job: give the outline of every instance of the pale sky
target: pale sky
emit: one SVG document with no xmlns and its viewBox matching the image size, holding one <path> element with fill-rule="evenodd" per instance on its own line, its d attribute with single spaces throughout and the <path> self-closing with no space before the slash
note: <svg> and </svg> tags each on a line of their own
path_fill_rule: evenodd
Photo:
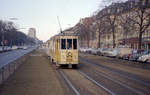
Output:
<svg viewBox="0 0 150 95">
<path fill-rule="evenodd" d="M 58 33 L 59 29 L 58 21 L 57 20 L 57 16 L 59 16 L 60 22 L 63 30 L 64 29 L 71 27 L 69 26 L 74 26 L 75 24 L 79 22 L 80 18 L 82 18 L 87 17 L 91 15 L 98 9 L 101 2 L 101 0 L 0 0 L 0 19 L 5 20 L 11 20 L 8 18 L 18 18 L 18 20 L 12 22 L 15 22 L 19 28 L 27 28 L 25 29 L 20 29 L 27 34 L 29 28 L 31 27 L 36 28 L 37 33 L 37 37 L 41 40 L 45 41 L 55 34 Z"/>
</svg>

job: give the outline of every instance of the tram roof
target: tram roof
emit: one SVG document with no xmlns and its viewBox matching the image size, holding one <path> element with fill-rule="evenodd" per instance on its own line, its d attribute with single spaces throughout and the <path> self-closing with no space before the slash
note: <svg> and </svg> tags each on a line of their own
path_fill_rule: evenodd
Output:
<svg viewBox="0 0 150 95">
<path fill-rule="evenodd" d="M 59 36 L 78 36 L 78 34 L 77 34 L 72 31 L 64 31 L 61 33 L 57 34 L 50 38 L 51 39 L 49 40 L 54 39 Z"/>
<path fill-rule="evenodd" d="M 58 36 L 79 36 L 77 34 L 72 31 L 63 31 L 63 32 L 58 34 Z"/>
</svg>

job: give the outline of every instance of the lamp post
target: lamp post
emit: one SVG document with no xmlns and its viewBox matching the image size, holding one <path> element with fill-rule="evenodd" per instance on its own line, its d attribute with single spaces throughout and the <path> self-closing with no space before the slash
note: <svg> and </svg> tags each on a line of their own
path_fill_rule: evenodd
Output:
<svg viewBox="0 0 150 95">
<path fill-rule="evenodd" d="M 2 42 L 1 40 L 2 47 L 2 51 L 4 51 L 4 32 L 3 28 L 1 29 L 2 33 Z"/>
<path fill-rule="evenodd" d="M 12 17 L 8 19 L 11 21 L 17 21 L 18 19 L 19 18 Z M 11 38 L 11 48 L 13 44 L 13 43 Z"/>
</svg>

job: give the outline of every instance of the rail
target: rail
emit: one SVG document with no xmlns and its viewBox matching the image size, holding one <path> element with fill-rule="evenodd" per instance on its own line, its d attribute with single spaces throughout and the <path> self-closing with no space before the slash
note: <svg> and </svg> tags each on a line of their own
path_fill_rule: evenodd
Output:
<svg viewBox="0 0 150 95">
<path fill-rule="evenodd" d="M 138 78 L 136 78 L 122 74 L 119 72 L 112 70 L 107 67 L 103 66 L 100 64 L 94 63 L 96 62 L 89 63 L 89 60 L 83 59 L 82 60 L 82 61 L 88 64 L 90 64 L 94 66 L 96 66 L 100 68 L 102 68 L 110 72 L 120 76 L 128 79 L 133 80 L 141 84 L 148 86 L 150 86 L 150 83 L 148 82 L 146 82 Z M 80 57 L 80 59 L 81 59 L 81 58 Z"/>
<path fill-rule="evenodd" d="M 102 88 L 110 94 L 113 95 L 117 95 L 115 93 L 110 90 L 99 83 L 89 76 L 83 72 L 79 70 L 77 71 L 79 72 L 86 78 L 98 86 Z"/>
<path fill-rule="evenodd" d="M 64 71 L 59 70 L 59 72 L 62 76 L 66 82 L 74 92 L 75 94 L 76 95 L 80 95 L 80 94 L 70 81 L 67 77 L 63 72 Z"/>
</svg>

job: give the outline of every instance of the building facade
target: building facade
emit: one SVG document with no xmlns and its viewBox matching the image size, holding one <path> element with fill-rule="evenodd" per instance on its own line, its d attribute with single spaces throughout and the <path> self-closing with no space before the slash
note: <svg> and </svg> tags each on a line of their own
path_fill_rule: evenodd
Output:
<svg viewBox="0 0 150 95">
<path fill-rule="evenodd" d="M 36 29 L 34 28 L 29 28 L 28 35 L 30 37 L 34 39 L 36 39 Z"/>
<path fill-rule="evenodd" d="M 137 18 L 139 12 L 140 12 L 138 8 L 140 3 L 141 4 L 146 8 L 146 12 L 143 14 L 144 18 L 143 23 L 143 27 L 147 26 L 148 26 L 146 30 L 143 31 L 142 36 L 142 42 L 141 40 L 142 45 L 142 49 L 150 49 L 150 25 L 146 25 L 146 23 L 150 23 L 150 14 L 150 0 L 128 0 L 127 2 L 114 4 L 109 6 L 108 8 L 103 9 L 95 16 L 90 17 L 80 20 L 79 24 L 78 22 L 78 27 L 76 26 L 73 28 L 78 28 L 76 32 L 78 32 L 80 38 L 79 42 L 81 47 L 100 48 L 112 48 L 113 46 L 113 40 L 115 40 L 115 44 L 117 48 L 118 47 L 121 45 L 124 45 L 134 49 L 138 49 L 139 47 L 139 40 L 140 26 L 135 22 L 140 22 L 140 18 Z M 113 36 L 112 27 L 108 20 L 108 15 L 110 15 L 110 17 L 116 17 L 116 18 L 113 25 L 114 25 L 114 34 Z M 113 8 L 114 6 L 116 7 L 117 5 L 117 8 Z M 101 24 L 101 25 L 98 24 L 102 23 Z"/>
</svg>

